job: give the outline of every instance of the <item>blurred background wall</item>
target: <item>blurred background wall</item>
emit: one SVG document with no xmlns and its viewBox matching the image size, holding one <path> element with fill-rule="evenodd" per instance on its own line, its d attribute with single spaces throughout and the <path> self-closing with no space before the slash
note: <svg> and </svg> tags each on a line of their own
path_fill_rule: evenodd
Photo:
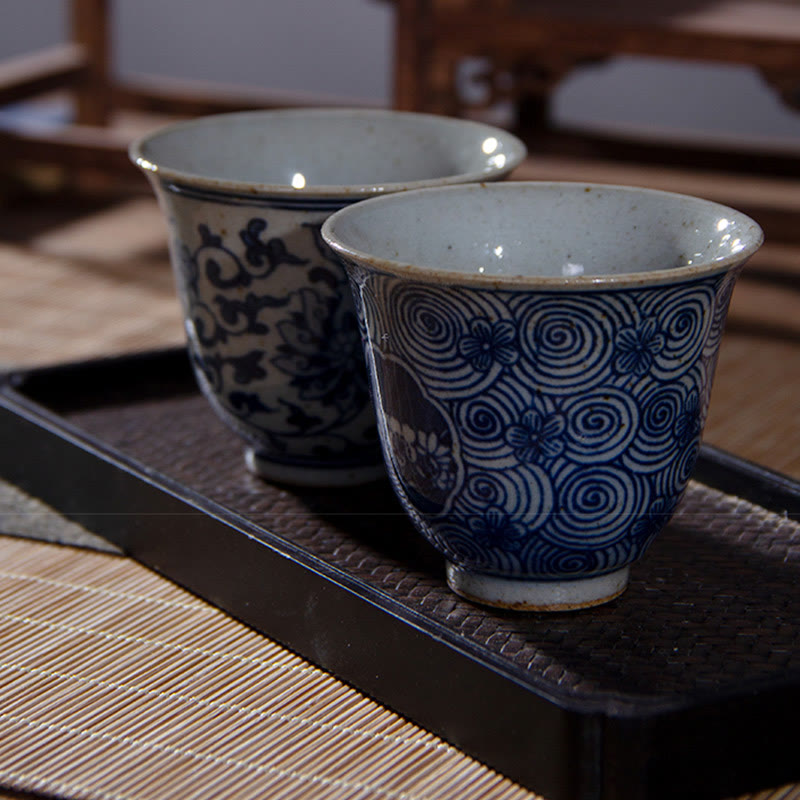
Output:
<svg viewBox="0 0 800 800">
<path fill-rule="evenodd" d="M 390 0 L 118 0 L 114 5 L 114 39 L 115 69 L 120 75 L 153 74 L 326 95 L 388 104 L 391 99 L 392 30 L 393 10 Z M 777 147 L 800 148 L 800 113 L 783 108 L 775 94 L 754 70 L 745 67 L 622 57 L 601 65 L 576 71 L 558 88 L 552 110 L 557 121 L 602 128 L 671 129 L 678 136 L 711 135 L 772 141 Z M 68 27 L 66 3 L 61 0 L 0 0 L 0 58 L 66 39 Z"/>
</svg>

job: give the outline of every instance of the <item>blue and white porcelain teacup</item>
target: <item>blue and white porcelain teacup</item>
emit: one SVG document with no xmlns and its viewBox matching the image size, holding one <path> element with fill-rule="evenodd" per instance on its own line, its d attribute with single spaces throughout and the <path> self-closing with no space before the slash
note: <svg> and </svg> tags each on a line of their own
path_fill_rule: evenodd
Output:
<svg viewBox="0 0 800 800">
<path fill-rule="evenodd" d="M 183 308 L 190 353 L 200 386 L 217 413 L 247 441 L 246 460 L 252 471 L 269 479 L 296 484 L 334 486 L 354 484 L 385 475 L 351 293 L 343 269 L 320 235 L 320 226 L 331 212 L 368 197 L 415 188 L 503 178 L 523 159 L 526 150 L 518 139 L 493 127 L 463 120 L 383 110 L 306 109 L 246 112 L 213 116 L 165 127 L 133 143 L 130 158 L 148 175 L 169 224 L 171 255 Z"/>
<path fill-rule="evenodd" d="M 396 492 L 417 527 L 446 558 L 449 585 L 459 594 L 487 604 L 516 609 L 573 609 L 599 604 L 620 595 L 628 583 L 630 565 L 641 557 L 672 514 L 691 476 L 705 419 L 723 325 L 737 272 L 762 243 L 762 231 L 752 220 L 735 210 L 697 198 L 643 189 L 573 183 L 511 183 L 421 190 L 365 202 L 333 214 L 322 228 L 323 238 L 345 263 L 355 293 L 386 461 Z"/>
</svg>

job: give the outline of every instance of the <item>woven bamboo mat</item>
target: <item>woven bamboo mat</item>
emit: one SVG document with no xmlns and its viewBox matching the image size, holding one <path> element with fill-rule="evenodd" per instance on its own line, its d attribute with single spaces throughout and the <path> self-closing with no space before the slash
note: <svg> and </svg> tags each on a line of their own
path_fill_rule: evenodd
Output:
<svg viewBox="0 0 800 800">
<path fill-rule="evenodd" d="M 529 798 L 529 793 L 201 601 L 126 558 L 4 536 L 0 538 L 0 699 L 0 782 L 8 788 L 81 798 L 225 797 L 230 798 L 447 798 Z"/>
<path fill-rule="evenodd" d="M 154 201 L 136 200 L 87 220 L 73 222 L 23 243 L 0 243 L 0 365 L 35 365 L 151 348 L 183 342 L 183 328 L 165 248 L 166 234 Z"/>
<path fill-rule="evenodd" d="M 122 556 L 0 534 L 0 798 L 50 797 L 107 800 L 170 798 L 302 798 L 408 800 L 494 798 L 508 800 L 537 797 L 403 719 L 151 571 Z M 799 800 L 800 786 L 789 786 L 748 796 L 749 800 Z M 25 512 L 54 532 L 60 518 L 40 504 Z"/>
</svg>

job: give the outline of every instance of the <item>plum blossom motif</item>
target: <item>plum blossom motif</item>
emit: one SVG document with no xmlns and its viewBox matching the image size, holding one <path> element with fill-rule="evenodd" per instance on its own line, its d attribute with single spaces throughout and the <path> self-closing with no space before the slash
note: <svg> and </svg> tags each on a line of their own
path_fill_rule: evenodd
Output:
<svg viewBox="0 0 800 800">
<path fill-rule="evenodd" d="M 496 361 L 505 366 L 510 366 L 518 360 L 519 354 L 515 344 L 516 328 L 510 320 L 500 321 L 493 324 L 484 318 L 473 320 L 470 326 L 470 334 L 465 336 L 459 341 L 458 348 L 460 355 L 468 360 L 475 369 L 482 372 L 487 372 Z"/>
<path fill-rule="evenodd" d="M 434 431 L 428 432 L 416 430 L 392 417 L 387 417 L 387 424 L 394 456 L 399 470 L 406 482 L 418 488 L 432 486 L 439 490 L 448 491 L 453 485 L 455 478 L 455 469 L 452 459 L 451 450 Z"/>
<path fill-rule="evenodd" d="M 535 409 L 530 409 L 523 414 L 519 422 L 508 426 L 505 432 L 505 440 L 514 450 L 515 455 L 521 462 L 535 462 L 542 458 L 554 458 L 561 454 L 565 448 L 563 435 L 566 428 L 566 422 L 564 417 L 561 413 L 543 414 Z"/>
<path fill-rule="evenodd" d="M 512 552 L 520 550 L 526 537 L 526 531 L 523 525 L 516 521 L 502 509 L 496 506 L 490 506 L 484 514 L 470 517 L 468 521 L 469 527 L 477 542 L 483 547 L 498 548 Z"/>
<path fill-rule="evenodd" d="M 665 348 L 666 340 L 664 334 L 659 331 L 656 318 L 649 317 L 636 327 L 623 328 L 618 334 L 616 340 L 616 369 L 621 373 L 631 373 L 640 377 L 646 374 L 652 368 L 655 357 Z"/>
<path fill-rule="evenodd" d="M 690 393 L 686 399 L 680 414 L 676 418 L 673 429 L 676 441 L 681 448 L 686 447 L 701 436 L 702 428 L 702 415 L 699 395 L 696 390 Z"/>
</svg>

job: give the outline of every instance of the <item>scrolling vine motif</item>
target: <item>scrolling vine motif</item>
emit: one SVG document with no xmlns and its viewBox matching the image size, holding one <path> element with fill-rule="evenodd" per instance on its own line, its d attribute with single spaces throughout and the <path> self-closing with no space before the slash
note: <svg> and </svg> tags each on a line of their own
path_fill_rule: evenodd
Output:
<svg viewBox="0 0 800 800">
<path fill-rule="evenodd" d="M 371 410 L 360 336 L 346 275 L 321 236 L 319 223 L 305 223 L 291 241 L 269 234 L 269 221 L 262 217 L 249 218 L 233 243 L 206 223 L 197 225 L 199 243 L 192 247 L 183 242 L 180 247 L 184 301 L 188 309 L 190 343 L 197 372 L 234 427 L 247 423 L 246 435 L 257 438 L 261 447 L 280 456 L 309 446 L 300 441 L 307 436 L 321 436 L 317 455 L 324 461 L 326 450 L 357 459 L 362 450 L 375 451 L 369 433 L 353 434 L 345 429 L 348 423 Z"/>
</svg>

